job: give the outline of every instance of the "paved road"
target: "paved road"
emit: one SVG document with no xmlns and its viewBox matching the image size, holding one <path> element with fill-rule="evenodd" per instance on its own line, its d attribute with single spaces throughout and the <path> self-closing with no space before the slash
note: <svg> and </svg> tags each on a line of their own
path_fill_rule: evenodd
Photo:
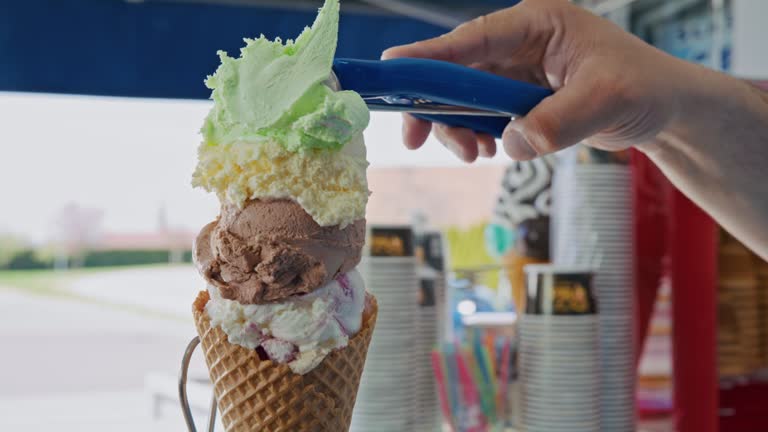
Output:
<svg viewBox="0 0 768 432">
<path fill-rule="evenodd" d="M 172 404 L 165 411 L 161 422 L 151 418 L 151 398 L 144 388 L 144 380 L 148 372 L 159 372 L 174 376 L 177 372 L 181 354 L 195 331 L 191 320 L 155 318 L 116 308 L 67 299 L 33 296 L 0 287 L 0 412 L 0 430 L 12 430 L 18 432 L 53 430 L 52 426 L 61 431 L 134 430 L 183 430 L 178 409 Z M 194 370 L 204 370 L 202 360 L 198 357 Z"/>
<path fill-rule="evenodd" d="M 162 418 L 154 419 L 151 415 L 151 408 L 147 402 L 147 395 L 142 392 L 107 392 L 103 393 L 75 394 L 63 396 L 42 396 L 15 398 L 0 398 L 0 430 L 16 432 L 157 432 L 181 432 L 187 431 L 178 409 L 171 411 L 170 407 Z M 197 423 L 202 426 L 203 419 Z"/>
<path fill-rule="evenodd" d="M 150 371 L 167 371 L 173 373 L 177 370 L 180 357 L 187 342 L 195 333 L 190 317 L 189 322 L 152 318 L 108 307 L 71 300 L 31 296 L 3 289 L 0 293 L 0 345 L 3 353 L 0 357 L 0 397 L 49 394 L 65 392 L 132 390 L 142 389 L 145 374 Z"/>
<path fill-rule="evenodd" d="M 84 275 L 71 282 L 63 288 L 79 296 L 95 299 L 109 303 L 133 306 L 158 312 L 167 315 L 175 316 L 186 320 L 190 315 L 191 304 L 197 293 L 205 287 L 204 280 L 191 265 L 179 265 L 177 266 L 156 266 L 113 270 Z"/>
</svg>

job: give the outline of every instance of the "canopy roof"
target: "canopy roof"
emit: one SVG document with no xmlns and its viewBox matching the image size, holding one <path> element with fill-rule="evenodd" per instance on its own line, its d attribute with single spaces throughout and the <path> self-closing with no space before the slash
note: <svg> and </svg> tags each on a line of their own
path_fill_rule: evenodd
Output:
<svg viewBox="0 0 768 432">
<path fill-rule="evenodd" d="M 260 36 L 290 38 L 297 36 L 304 26 L 311 24 L 322 0 L 213 0 L 201 1 L 41 0 L 0 1 L 0 90 L 126 96 L 176 98 L 208 98 L 209 92 L 202 84 L 202 79 L 218 65 L 216 50 L 223 49 L 235 54 L 242 45 L 242 38 Z M 343 57 L 378 58 L 382 50 L 390 46 L 439 35 L 457 23 L 494 9 L 515 4 L 517 0 L 489 0 L 468 2 L 459 0 L 344 0 L 337 55 Z"/>
</svg>

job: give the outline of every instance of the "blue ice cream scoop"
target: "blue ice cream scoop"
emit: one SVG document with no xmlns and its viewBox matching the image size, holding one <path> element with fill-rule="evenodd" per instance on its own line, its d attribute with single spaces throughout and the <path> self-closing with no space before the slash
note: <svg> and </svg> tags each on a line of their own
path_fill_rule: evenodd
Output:
<svg viewBox="0 0 768 432">
<path fill-rule="evenodd" d="M 499 138 L 511 118 L 525 115 L 545 98 L 553 94 L 550 89 L 527 83 L 506 78 L 483 71 L 448 62 L 426 59 L 406 58 L 375 61 L 338 58 L 334 61 L 332 74 L 327 84 L 336 90 L 351 90 L 359 93 L 372 111 L 397 111 L 411 113 L 421 118 L 446 125 L 467 128 Z"/>
</svg>

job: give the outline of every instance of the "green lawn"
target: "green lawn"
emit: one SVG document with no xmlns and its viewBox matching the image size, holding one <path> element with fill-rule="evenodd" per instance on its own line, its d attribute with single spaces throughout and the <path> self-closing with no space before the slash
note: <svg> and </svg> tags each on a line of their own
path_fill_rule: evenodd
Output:
<svg viewBox="0 0 768 432">
<path fill-rule="evenodd" d="M 68 283 L 81 277 L 97 273 L 104 273 L 119 270 L 130 270 L 138 267 L 151 268 L 155 265 L 146 265 L 144 266 L 127 266 L 95 267 L 57 271 L 48 269 L 42 270 L 0 270 L 0 289 L 7 288 L 11 288 L 23 290 L 27 292 L 45 295 L 61 295 L 66 296 L 70 295 L 64 289 Z M 164 264 L 156 265 L 157 266 L 164 266 Z"/>
<path fill-rule="evenodd" d="M 37 294 L 57 295 L 55 294 L 65 295 L 65 293 L 60 289 L 76 276 L 74 272 L 60 272 L 48 270 L 17 270 L 13 271 L 0 271 L 0 288 L 14 288 Z"/>
<path fill-rule="evenodd" d="M 125 305 L 112 303 L 80 295 L 67 289 L 67 286 L 79 278 L 90 275 L 101 273 L 108 273 L 123 270 L 133 270 L 139 268 L 147 268 L 166 267 L 166 264 L 157 264 L 153 265 L 98 267 L 75 269 L 59 271 L 51 270 L 0 270 L 0 290 L 7 289 L 16 290 L 35 295 L 58 297 L 125 310 L 130 310 L 145 315 L 180 320 L 177 317 L 138 306 Z"/>
</svg>

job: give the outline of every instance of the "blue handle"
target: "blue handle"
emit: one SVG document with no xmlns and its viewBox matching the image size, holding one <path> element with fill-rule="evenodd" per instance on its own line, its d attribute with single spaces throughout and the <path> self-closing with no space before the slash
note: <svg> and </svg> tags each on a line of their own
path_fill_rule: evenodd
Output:
<svg viewBox="0 0 768 432">
<path fill-rule="evenodd" d="M 476 132 L 488 134 L 497 138 L 501 138 L 503 132 L 510 120 L 509 118 L 503 117 L 474 116 L 464 115 L 440 115 L 412 114 L 416 117 L 433 122 L 455 127 L 467 128 Z"/>
<path fill-rule="evenodd" d="M 347 59 L 335 59 L 333 69 L 343 89 L 357 91 L 362 97 L 401 96 L 426 99 L 438 103 L 488 111 L 505 112 L 520 116 L 525 115 L 543 99 L 552 94 L 551 90 L 531 84 L 513 80 L 453 63 L 427 59 L 405 58 L 379 61 Z M 509 119 L 480 116 L 454 115 L 421 115 L 419 117 L 453 126 L 464 127 L 500 137 Z"/>
</svg>

